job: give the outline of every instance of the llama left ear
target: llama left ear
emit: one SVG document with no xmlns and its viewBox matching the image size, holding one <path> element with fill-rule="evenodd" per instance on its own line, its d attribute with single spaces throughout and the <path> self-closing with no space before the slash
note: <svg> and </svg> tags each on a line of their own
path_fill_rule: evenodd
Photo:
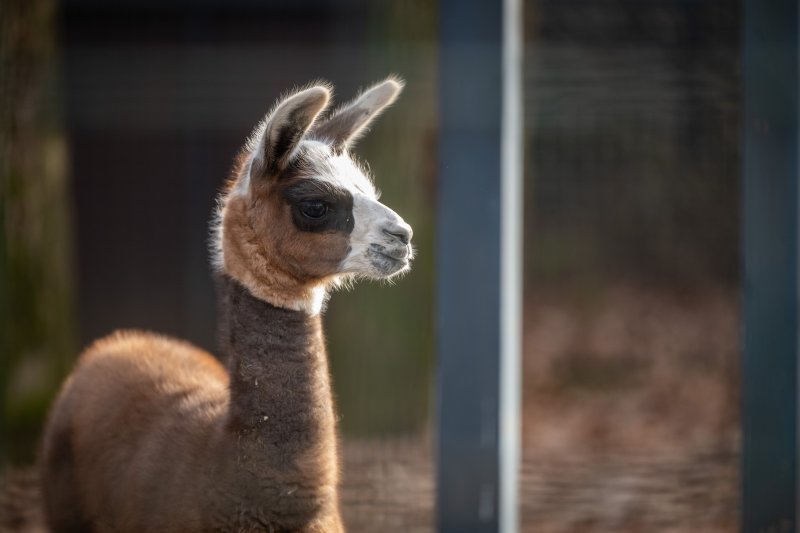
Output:
<svg viewBox="0 0 800 533">
<path fill-rule="evenodd" d="M 295 150 L 317 117 L 327 107 L 330 97 L 330 90 L 324 86 L 315 86 L 299 92 L 282 101 L 266 119 L 262 127 L 254 155 L 250 171 L 251 183 L 256 182 L 252 178 L 260 178 L 280 173 L 289 163 Z"/>
<path fill-rule="evenodd" d="M 334 151 L 338 152 L 353 145 L 366 130 L 370 124 L 383 110 L 394 102 L 404 86 L 404 81 L 395 77 L 391 77 L 368 89 L 350 103 L 345 105 L 336 111 L 329 117 L 314 127 L 311 134 L 316 138 L 330 142 Z"/>
</svg>

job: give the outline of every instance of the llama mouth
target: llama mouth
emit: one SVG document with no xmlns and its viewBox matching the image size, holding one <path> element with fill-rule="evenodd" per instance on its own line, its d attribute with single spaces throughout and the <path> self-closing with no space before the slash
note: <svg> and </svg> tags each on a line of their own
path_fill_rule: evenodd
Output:
<svg viewBox="0 0 800 533">
<path fill-rule="evenodd" d="M 374 245 L 367 250 L 367 254 L 370 259 L 371 264 L 383 275 L 390 275 L 400 271 L 409 265 L 408 254 L 405 254 L 402 258 L 395 257 L 377 249 Z"/>
<path fill-rule="evenodd" d="M 369 251 L 385 256 L 391 259 L 408 262 L 407 261 L 410 255 L 410 246 L 399 246 L 388 248 L 382 245 L 373 243 L 369 247 Z"/>
</svg>

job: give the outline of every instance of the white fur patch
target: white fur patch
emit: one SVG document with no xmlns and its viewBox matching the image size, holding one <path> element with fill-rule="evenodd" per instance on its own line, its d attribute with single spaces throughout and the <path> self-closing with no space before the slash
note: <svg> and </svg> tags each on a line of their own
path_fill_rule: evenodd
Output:
<svg viewBox="0 0 800 533">
<path fill-rule="evenodd" d="M 410 228 L 397 213 L 368 195 L 354 193 L 353 213 L 355 224 L 350 236 L 351 251 L 340 265 L 340 273 L 360 275 L 371 278 L 386 278 L 408 269 L 410 261 L 413 257 L 413 250 L 409 244 L 404 244 L 385 232 L 402 228 L 408 228 L 410 238 Z M 396 262 L 379 252 L 385 252 L 394 257 Z"/>
<path fill-rule="evenodd" d="M 211 265 L 213 272 L 222 272 L 224 264 L 223 249 L 223 225 L 226 197 L 220 196 L 217 200 L 217 204 L 214 211 L 210 225 L 210 229 L 209 248 Z"/>
<path fill-rule="evenodd" d="M 369 172 L 365 169 L 346 152 L 339 154 L 334 154 L 329 146 L 324 142 L 313 140 L 303 140 L 301 147 L 314 170 L 314 178 L 328 182 L 349 192 L 354 195 L 358 193 L 376 199 L 377 194 L 372 181 L 368 178 Z"/>
<path fill-rule="evenodd" d="M 329 296 L 327 288 L 321 285 L 311 289 L 307 297 L 293 302 L 288 302 L 281 306 L 296 311 L 302 311 L 312 316 L 320 314 L 324 308 Z"/>
</svg>

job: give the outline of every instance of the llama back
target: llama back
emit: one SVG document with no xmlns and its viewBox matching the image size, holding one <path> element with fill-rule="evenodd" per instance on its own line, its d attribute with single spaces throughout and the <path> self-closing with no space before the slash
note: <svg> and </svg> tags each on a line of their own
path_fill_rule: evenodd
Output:
<svg viewBox="0 0 800 533">
<path fill-rule="evenodd" d="M 160 519 L 160 508 L 167 499 L 173 514 L 195 514 L 196 509 L 184 510 L 176 493 L 184 494 L 192 491 L 192 484 L 177 491 L 175 485 L 182 476 L 174 470 L 200 460 L 185 442 L 206 442 L 203 436 L 183 436 L 184 419 L 190 413 L 197 417 L 199 411 L 225 408 L 228 373 L 210 355 L 186 343 L 158 335 L 128 331 L 118 332 L 96 342 L 81 356 L 73 373 L 64 385 L 53 410 L 43 439 L 42 468 L 42 487 L 47 517 L 62 530 L 83 530 L 90 522 L 87 517 L 111 513 L 114 524 L 138 524 L 146 530 Z M 168 450 L 159 455 L 154 450 Z"/>
</svg>

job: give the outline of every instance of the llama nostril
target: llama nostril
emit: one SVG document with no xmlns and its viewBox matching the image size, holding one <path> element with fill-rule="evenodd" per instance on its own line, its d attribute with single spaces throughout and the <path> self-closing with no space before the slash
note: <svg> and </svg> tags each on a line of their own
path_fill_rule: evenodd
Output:
<svg viewBox="0 0 800 533">
<path fill-rule="evenodd" d="M 408 245 L 411 239 L 412 235 L 412 231 L 410 227 L 406 226 L 395 226 L 383 230 L 383 233 L 391 237 L 395 238 L 404 244 Z"/>
</svg>

